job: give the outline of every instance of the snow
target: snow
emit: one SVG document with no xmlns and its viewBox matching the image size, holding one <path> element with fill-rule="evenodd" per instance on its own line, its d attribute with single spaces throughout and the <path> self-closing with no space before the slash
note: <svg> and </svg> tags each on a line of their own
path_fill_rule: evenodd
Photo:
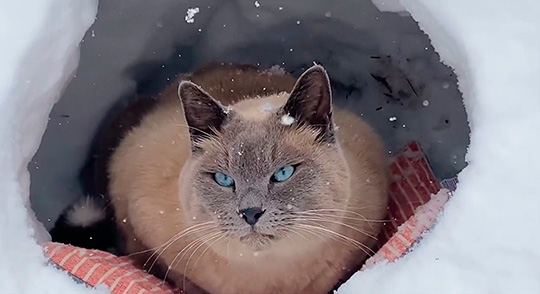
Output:
<svg viewBox="0 0 540 294">
<path fill-rule="evenodd" d="M 469 142 L 467 121 L 454 75 L 441 64 L 428 40 L 405 13 L 380 13 L 369 1 L 285 0 L 266 1 L 257 8 L 252 1 L 207 1 L 199 6 L 196 25 L 187 21 L 189 5 L 183 1 L 102 1 L 98 18 L 83 40 L 79 70 L 50 115 L 49 124 L 39 151 L 31 161 L 45 129 L 48 113 L 69 79 L 77 63 L 79 39 L 94 20 L 96 1 L 70 1 L 34 0 L 5 2 L 0 10 L 0 33 L 2 66 L 0 70 L 0 168 L 0 189 L 4 198 L 0 210 L 0 237 L 0 293 L 35 293 L 36 285 L 49 285 L 45 293 L 90 293 L 87 289 L 70 282 L 68 277 L 45 265 L 41 250 L 31 238 L 33 232 L 41 243 L 48 238 L 32 212 L 27 215 L 29 182 L 27 163 L 32 177 L 31 198 L 38 217 L 49 228 L 62 209 L 83 193 L 77 176 L 84 164 L 96 131 L 111 107 L 126 104 L 118 97 L 132 97 L 134 93 L 148 95 L 174 78 L 176 71 L 190 69 L 211 60 L 252 63 L 267 67 L 278 64 L 297 75 L 314 61 L 326 67 L 335 87 L 336 105 L 354 110 L 372 123 L 383 136 L 391 154 L 408 140 L 419 138 L 439 178 L 451 178 L 465 166 L 465 151 Z M 540 89 L 537 85 L 540 75 L 540 21 L 537 17 L 540 4 L 531 0 L 516 0 L 510 6 L 506 0 L 479 1 L 455 0 L 375 0 L 377 7 L 396 12 L 406 9 L 427 33 L 443 61 L 455 69 L 468 113 L 472 133 L 467 157 L 468 165 L 459 175 L 459 184 L 439 223 L 411 253 L 396 262 L 357 273 L 338 293 L 540 293 L 540 252 L 536 224 L 540 224 L 540 202 L 535 184 L 540 173 L 540 160 L 535 156 L 540 140 Z M 396 97 L 389 99 L 380 96 L 385 90 Z"/>
<path fill-rule="evenodd" d="M 294 123 L 295 119 L 289 115 L 286 114 L 286 115 L 281 116 L 281 124 L 285 125 L 289 126 L 287 125 L 292 125 Z"/>
<path fill-rule="evenodd" d="M 200 9 L 197 7 L 193 8 L 189 8 L 186 13 L 185 19 L 186 23 L 194 23 L 195 19 L 194 18 L 196 14 L 200 12 Z"/>
<path fill-rule="evenodd" d="M 388 0 L 374 0 L 372 1 L 377 8 L 382 11 L 400 13 L 407 14 L 406 10 L 400 2 L 401 1 L 392 0 L 386 1 Z"/>
<path fill-rule="evenodd" d="M 29 176 L 27 165 L 37 149 L 46 126 L 47 116 L 68 81 L 72 76 L 78 61 L 78 44 L 86 30 L 93 21 L 97 5 L 97 1 L 56 1 L 36 0 L 34 1 L 4 1 L 0 10 L 0 52 L 2 63 L 0 70 L 0 139 L 0 192 L 2 199 L 0 212 L 0 293 L 36 293 L 38 288 L 40 293 L 106 293 L 102 290 L 91 290 L 75 283 L 65 274 L 50 266 L 46 266 L 46 260 L 33 235 L 41 242 L 48 240 L 46 232 L 35 220 L 34 214 L 29 210 Z"/>
<path fill-rule="evenodd" d="M 504 0 L 485 2 L 430 0 L 415 1 L 405 0 L 400 2 L 419 23 L 421 28 L 428 33 L 436 50 L 444 61 L 455 69 L 470 117 L 471 127 L 471 142 L 467 158 L 469 165 L 459 176 L 459 184 L 438 224 L 410 254 L 393 264 L 380 266 L 366 272 L 357 273 L 338 293 L 540 293 L 540 256 L 538 226 L 540 222 L 540 202 L 537 185 L 540 168 L 540 159 L 537 155 L 537 147 L 540 143 L 540 89 L 537 84 L 540 77 L 540 20 L 537 16 L 540 9 L 540 2 L 522 0 L 513 2 L 511 6 Z"/>
</svg>

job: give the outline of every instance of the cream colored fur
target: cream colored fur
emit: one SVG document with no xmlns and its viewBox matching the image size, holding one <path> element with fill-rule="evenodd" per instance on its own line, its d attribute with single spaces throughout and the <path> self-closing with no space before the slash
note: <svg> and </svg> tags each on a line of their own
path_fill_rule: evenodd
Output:
<svg viewBox="0 0 540 294">
<path fill-rule="evenodd" d="M 180 238 L 160 254 L 160 260 L 171 266 L 171 275 L 177 277 L 176 285 L 183 286 L 182 275 L 209 293 L 254 293 L 327 293 L 342 278 L 358 268 L 368 255 L 358 248 L 359 242 L 370 248 L 374 246 L 375 240 L 358 231 L 364 231 L 376 236 L 381 226 L 380 220 L 385 217 L 387 201 L 387 187 L 386 162 L 383 145 L 372 129 L 358 117 L 344 110 L 334 108 L 333 119 L 337 126 L 336 133 L 342 156 L 346 164 L 340 172 L 347 174 L 339 187 L 348 198 L 343 202 L 343 209 L 350 213 L 336 213 L 338 222 L 327 227 L 355 242 L 329 234 L 297 234 L 276 242 L 268 251 L 255 252 L 236 240 L 210 242 L 202 245 L 193 254 L 194 246 L 190 250 L 184 248 L 201 235 L 193 234 Z M 110 194 L 115 210 L 117 222 L 127 239 L 126 250 L 131 254 L 148 249 L 162 249 L 172 237 L 200 221 L 190 206 L 190 191 L 187 181 L 192 167 L 190 139 L 181 105 L 178 99 L 175 85 L 165 91 L 161 101 L 153 111 L 145 117 L 140 125 L 129 132 L 113 155 L 110 168 Z M 281 107 L 288 97 L 287 92 L 259 98 L 243 100 L 231 106 L 247 120 L 261 121 L 269 114 L 269 105 L 274 109 Z M 214 90 L 204 83 L 216 84 L 235 75 L 232 71 L 217 68 L 204 73 L 207 77 L 190 77 L 212 94 Z M 298 145 L 313 139 L 307 134 L 296 134 L 290 141 L 297 140 Z M 276 76 L 291 85 L 292 77 Z M 223 104 L 228 105 L 233 99 L 222 99 Z M 253 87 L 261 88 L 261 82 L 255 82 Z M 176 258 L 180 252 L 186 252 L 183 258 Z M 248 78 L 256 72 L 248 72 L 244 78 Z M 368 221 L 357 221 L 360 215 Z M 371 249 L 364 249 L 369 254 Z"/>
</svg>

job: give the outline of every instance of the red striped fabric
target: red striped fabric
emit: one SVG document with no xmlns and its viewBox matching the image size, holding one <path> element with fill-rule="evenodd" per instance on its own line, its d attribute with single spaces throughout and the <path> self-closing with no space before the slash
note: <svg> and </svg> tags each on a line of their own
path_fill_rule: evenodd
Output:
<svg viewBox="0 0 540 294">
<path fill-rule="evenodd" d="M 407 253 L 416 242 L 421 239 L 423 233 L 431 227 L 450 196 L 449 190 L 441 190 L 440 184 L 434 175 L 422 150 L 417 142 L 410 142 L 406 147 L 391 163 L 390 170 L 392 175 L 388 208 L 390 221 L 385 224 L 379 236 L 380 248 L 376 254 L 367 260 L 362 270 L 369 268 L 380 263 L 392 262 Z M 178 294 L 182 291 L 172 289 L 169 285 L 153 276 L 142 271 L 132 264 L 128 258 L 120 257 L 104 252 L 79 248 L 68 245 L 55 243 L 48 243 L 44 245 L 44 252 L 52 262 L 78 279 L 93 287 L 104 285 L 114 294 Z"/>
<path fill-rule="evenodd" d="M 100 285 L 105 285 L 114 294 L 177 294 L 181 292 L 170 288 L 168 284 L 136 268 L 128 258 L 120 257 L 115 256 L 106 252 L 85 249 L 63 244 L 55 243 L 48 243 L 44 245 L 45 253 L 50 259 L 54 263 L 61 268 L 80 280 L 93 287 Z"/>
<path fill-rule="evenodd" d="M 418 143 L 414 141 L 409 143 L 403 151 L 399 153 L 390 165 L 391 179 L 389 204 L 388 205 L 390 222 L 386 223 L 379 238 L 381 245 L 385 244 L 396 231 L 398 227 L 411 217 L 415 212 L 416 208 L 428 202 L 432 195 L 436 194 L 440 189 L 440 185 L 429 166 L 426 158 Z"/>
<path fill-rule="evenodd" d="M 430 200 L 425 204 L 418 207 L 415 213 L 405 222 L 399 226 L 397 230 L 388 241 L 385 242 L 375 255 L 368 259 L 362 269 L 363 270 L 370 268 L 381 263 L 391 263 L 403 256 L 412 249 L 411 247 L 421 239 L 424 233 L 432 227 L 436 219 L 451 195 L 448 190 L 444 189 L 432 196 Z"/>
</svg>

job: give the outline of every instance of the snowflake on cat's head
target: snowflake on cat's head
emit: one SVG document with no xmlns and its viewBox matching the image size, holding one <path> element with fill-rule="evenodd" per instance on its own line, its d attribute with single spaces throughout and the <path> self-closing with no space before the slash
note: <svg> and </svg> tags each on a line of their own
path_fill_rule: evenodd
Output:
<svg viewBox="0 0 540 294">
<path fill-rule="evenodd" d="M 284 114 L 281 118 L 281 124 L 286 125 L 292 125 L 295 121 L 295 119 L 291 116 L 288 114 Z"/>
</svg>

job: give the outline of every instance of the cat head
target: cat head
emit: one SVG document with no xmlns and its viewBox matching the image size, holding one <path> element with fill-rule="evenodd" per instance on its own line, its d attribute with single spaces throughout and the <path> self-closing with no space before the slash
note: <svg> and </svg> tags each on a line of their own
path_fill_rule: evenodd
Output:
<svg viewBox="0 0 540 294">
<path fill-rule="evenodd" d="M 181 200 L 189 213 L 189 217 L 200 222 L 211 222 L 230 244 L 237 244 L 255 251 L 271 250 L 283 246 L 290 246 L 289 242 L 318 242 L 316 236 L 325 232 L 313 229 L 309 221 L 314 212 L 321 210 L 336 211 L 343 208 L 348 198 L 349 172 L 335 137 L 332 116 L 332 99 L 329 79 L 324 69 L 316 65 L 307 70 L 297 81 L 291 92 L 260 98 L 257 109 L 248 101 L 240 102 L 232 106 L 224 106 L 198 86 L 190 82 L 182 82 L 178 92 L 182 102 L 186 120 L 190 131 L 192 154 L 183 169 L 180 181 Z"/>
</svg>

